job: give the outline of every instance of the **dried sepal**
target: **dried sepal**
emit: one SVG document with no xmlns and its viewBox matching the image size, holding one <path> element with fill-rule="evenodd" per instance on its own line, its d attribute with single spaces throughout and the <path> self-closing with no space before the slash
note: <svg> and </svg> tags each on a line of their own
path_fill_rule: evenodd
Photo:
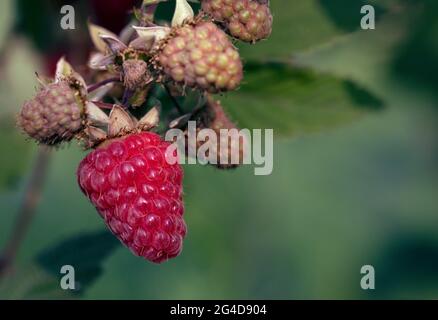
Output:
<svg viewBox="0 0 438 320">
<path fill-rule="evenodd" d="M 104 85 L 99 88 L 88 94 L 88 100 L 95 101 L 103 99 L 114 87 L 115 85 L 115 83 L 109 83 L 105 85 Z"/>
<path fill-rule="evenodd" d="M 153 5 L 159 4 L 161 2 L 168 1 L 166 0 L 143 0 L 142 7 L 147 7 Z"/>
<path fill-rule="evenodd" d="M 155 37 L 138 37 L 129 44 L 129 47 L 135 50 L 148 51 L 152 50 L 153 46 L 154 48 L 155 41 Z"/>
<path fill-rule="evenodd" d="M 64 56 L 58 60 L 56 67 L 55 76 L 55 84 L 63 81 L 67 81 L 70 85 L 78 90 L 81 95 L 86 96 L 87 92 L 86 91 L 87 85 L 83 77 L 78 73 L 74 70 L 70 63 L 69 64 L 66 60 Z"/>
<path fill-rule="evenodd" d="M 102 34 L 100 37 L 104 43 L 105 43 L 112 54 L 117 54 L 126 49 L 127 47 L 118 37 L 111 35 Z"/>
<path fill-rule="evenodd" d="M 86 109 L 87 117 L 88 121 L 93 125 L 101 126 L 110 124 L 109 123 L 109 117 L 94 103 L 90 101 L 88 101 L 86 105 Z"/>
<path fill-rule="evenodd" d="M 144 38 L 143 41 L 152 41 L 153 44 L 152 47 L 156 46 L 159 42 L 167 37 L 171 31 L 171 28 L 162 26 L 144 27 L 137 26 L 133 26 L 139 37 Z"/>
<path fill-rule="evenodd" d="M 172 27 L 175 27 L 183 25 L 184 23 L 193 19 L 194 17 L 194 12 L 192 8 L 189 3 L 185 0 L 176 0 L 176 6 L 174 15 L 172 21 Z"/>
<path fill-rule="evenodd" d="M 132 29 L 131 23 L 125 26 L 120 33 L 118 39 L 124 43 L 129 43 L 136 35 L 135 30 Z"/>
<path fill-rule="evenodd" d="M 136 124 L 135 123 L 132 116 L 125 110 L 120 106 L 114 105 L 109 117 L 108 134 L 109 137 L 117 137 L 130 132 L 135 129 Z"/>
<path fill-rule="evenodd" d="M 173 120 L 169 123 L 169 127 L 170 129 L 174 129 L 178 128 L 181 129 L 186 127 L 188 122 L 189 121 L 190 121 L 193 115 L 193 113 L 189 113 L 184 115 L 183 115 Z"/>
<path fill-rule="evenodd" d="M 55 82 L 58 82 L 64 80 L 72 75 L 74 71 L 73 70 L 73 66 L 72 68 L 71 64 L 66 61 L 65 57 L 61 57 L 58 61 L 56 65 L 55 78 Z"/>
<path fill-rule="evenodd" d="M 158 126 L 160 119 L 160 106 L 155 106 L 144 116 L 138 121 L 137 126 L 138 130 L 146 131 Z"/>
<path fill-rule="evenodd" d="M 35 75 L 38 82 L 41 87 L 41 89 L 46 87 L 52 83 L 53 81 L 53 79 L 45 76 L 42 76 L 36 72 L 35 71 Z"/>
<path fill-rule="evenodd" d="M 82 138 L 84 142 L 86 148 L 92 148 L 107 139 L 107 135 L 105 131 L 99 128 L 93 126 L 89 126 L 84 130 L 84 134 Z"/>
<path fill-rule="evenodd" d="M 117 39 L 117 35 L 116 35 L 110 31 L 102 27 L 96 25 L 90 22 L 89 21 L 88 25 L 90 36 L 94 45 L 98 51 L 104 54 L 108 54 L 109 53 L 109 49 L 106 42 L 100 37 L 103 35 L 110 36 Z"/>
<path fill-rule="evenodd" d="M 94 70 L 107 70 L 109 66 L 113 65 L 114 63 L 114 55 L 105 55 L 99 52 L 100 53 L 93 53 L 90 57 L 88 64 L 89 67 Z"/>
<path fill-rule="evenodd" d="M 138 9 L 134 9 L 134 14 L 137 20 L 139 21 L 140 25 L 145 26 L 153 24 L 155 13 L 155 11 L 159 3 L 163 2 L 168 0 L 144 0 L 141 7 Z"/>
</svg>

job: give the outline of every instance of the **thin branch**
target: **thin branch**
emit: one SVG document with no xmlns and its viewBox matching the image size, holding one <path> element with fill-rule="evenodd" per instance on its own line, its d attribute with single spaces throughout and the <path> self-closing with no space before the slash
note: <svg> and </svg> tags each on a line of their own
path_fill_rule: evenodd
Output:
<svg viewBox="0 0 438 320">
<path fill-rule="evenodd" d="M 87 90 L 89 94 L 90 93 L 110 83 L 116 82 L 120 82 L 120 78 L 118 77 L 114 77 L 112 78 L 106 79 L 102 81 L 92 85 L 88 86 Z"/>
<path fill-rule="evenodd" d="M 0 256 L 0 278 L 10 270 L 13 265 L 18 252 L 22 244 L 31 222 L 33 218 L 40 200 L 43 186 L 46 179 L 47 171 L 50 158 L 50 147 L 43 146 L 39 148 L 35 162 L 22 203 L 19 210 L 16 222 L 9 239 L 5 247 L 3 252 Z"/>
<path fill-rule="evenodd" d="M 125 89 L 122 100 L 122 104 L 125 109 L 127 109 L 129 106 L 129 101 L 133 96 L 135 92 L 126 88 Z"/>
<path fill-rule="evenodd" d="M 100 109 L 111 110 L 113 109 L 114 105 L 115 104 L 106 103 L 99 101 L 90 101 L 99 107 Z"/>
</svg>

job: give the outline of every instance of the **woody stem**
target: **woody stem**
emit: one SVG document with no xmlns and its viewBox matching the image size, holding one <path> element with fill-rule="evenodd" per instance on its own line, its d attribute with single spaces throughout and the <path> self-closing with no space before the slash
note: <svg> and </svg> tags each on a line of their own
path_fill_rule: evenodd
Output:
<svg viewBox="0 0 438 320">
<path fill-rule="evenodd" d="M 43 186 L 46 178 L 48 166 L 50 158 L 50 151 L 49 147 L 44 146 L 39 148 L 35 164 L 22 201 L 15 224 L 10 237 L 3 251 L 0 255 L 0 277 L 7 273 L 13 265 L 16 256 L 21 246 L 37 208 L 40 198 Z"/>
</svg>

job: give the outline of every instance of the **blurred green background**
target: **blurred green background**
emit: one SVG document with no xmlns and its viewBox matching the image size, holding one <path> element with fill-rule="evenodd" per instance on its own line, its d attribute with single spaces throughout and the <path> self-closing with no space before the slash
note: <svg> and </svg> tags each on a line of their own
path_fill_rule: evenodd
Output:
<svg viewBox="0 0 438 320">
<path fill-rule="evenodd" d="M 189 230 L 181 256 L 162 265 L 154 265 L 134 256 L 105 233 L 103 222 L 76 185 L 75 169 L 85 154 L 75 143 L 52 154 L 41 200 L 18 256 L 13 273 L 0 280 L 0 298 L 47 298 L 66 297 L 56 284 L 60 261 L 78 263 L 78 276 L 81 292 L 72 297 L 86 299 L 359 299 L 438 298 L 438 137 L 437 132 L 438 26 L 436 1 L 272 0 L 275 23 L 272 38 L 254 46 L 240 46 L 243 59 L 247 62 L 246 82 L 237 93 L 224 95 L 222 99 L 230 114 L 241 126 L 274 128 L 277 133 L 274 148 L 274 170 L 271 176 L 254 176 L 251 166 L 228 172 L 218 171 L 210 167 L 185 166 L 185 217 Z M 118 32 L 125 21 L 109 11 L 124 1 L 110 1 L 102 8 L 101 1 L 0 1 L 0 249 L 10 236 L 38 149 L 14 128 L 13 118 L 25 100 L 31 98 L 35 91 L 34 72 L 46 73 L 53 69 L 53 61 L 64 53 L 79 65 L 86 54 L 88 44 L 85 22 L 88 18 Z M 78 27 L 73 31 L 59 30 L 59 7 L 67 3 L 75 5 Z M 361 6 L 368 3 L 374 4 L 377 12 L 376 30 L 360 30 Z M 360 267 L 374 265 L 376 273 L 376 290 L 365 291 L 360 288 Z M 172 3 L 165 3 L 159 13 L 163 19 L 172 11 Z"/>
</svg>

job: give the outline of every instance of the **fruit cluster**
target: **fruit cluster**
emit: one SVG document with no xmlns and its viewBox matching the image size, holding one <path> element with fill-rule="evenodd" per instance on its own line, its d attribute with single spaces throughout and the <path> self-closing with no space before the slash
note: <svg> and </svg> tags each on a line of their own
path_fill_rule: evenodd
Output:
<svg viewBox="0 0 438 320">
<path fill-rule="evenodd" d="M 170 144 L 162 139 L 163 129 L 178 127 L 187 133 L 187 121 L 195 121 L 198 130 L 209 128 L 218 134 L 221 129 L 238 129 L 228 117 L 219 102 L 212 94 L 236 90 L 243 79 L 243 65 L 238 51 L 228 36 L 253 43 L 269 36 L 272 28 L 272 18 L 267 0 L 203 0 L 201 12 L 196 16 L 186 0 L 176 0 L 176 9 L 171 25 L 156 25 L 154 13 L 161 0 L 144 2 L 141 8 L 133 9 L 139 25 L 124 30 L 120 37 L 101 27 L 89 24 L 90 34 L 96 48 L 88 63 L 87 79 L 78 74 L 68 62 L 62 59 L 58 62 L 55 78 L 49 81 L 38 77 L 41 88 L 34 98 L 23 105 L 17 123 L 27 136 L 42 144 L 54 146 L 76 139 L 87 149 L 93 149 L 80 164 L 77 173 L 78 184 L 115 236 L 135 254 L 155 263 L 160 263 L 180 254 L 187 229 L 183 217 L 183 171 L 180 164 L 168 161 L 167 157 Z M 208 158 L 218 160 L 210 163 L 222 169 L 234 168 L 239 164 L 223 163 L 219 159 L 234 156 L 243 161 L 244 140 L 229 144 L 225 150 L 214 149 Z M 177 97 L 183 100 L 188 91 L 197 95 L 199 103 L 186 113 L 180 106 Z M 161 108 L 171 108 L 160 104 L 158 91 L 169 95 L 179 116 L 171 110 L 161 113 Z M 140 117 L 134 117 L 129 108 L 135 108 Z"/>
</svg>

